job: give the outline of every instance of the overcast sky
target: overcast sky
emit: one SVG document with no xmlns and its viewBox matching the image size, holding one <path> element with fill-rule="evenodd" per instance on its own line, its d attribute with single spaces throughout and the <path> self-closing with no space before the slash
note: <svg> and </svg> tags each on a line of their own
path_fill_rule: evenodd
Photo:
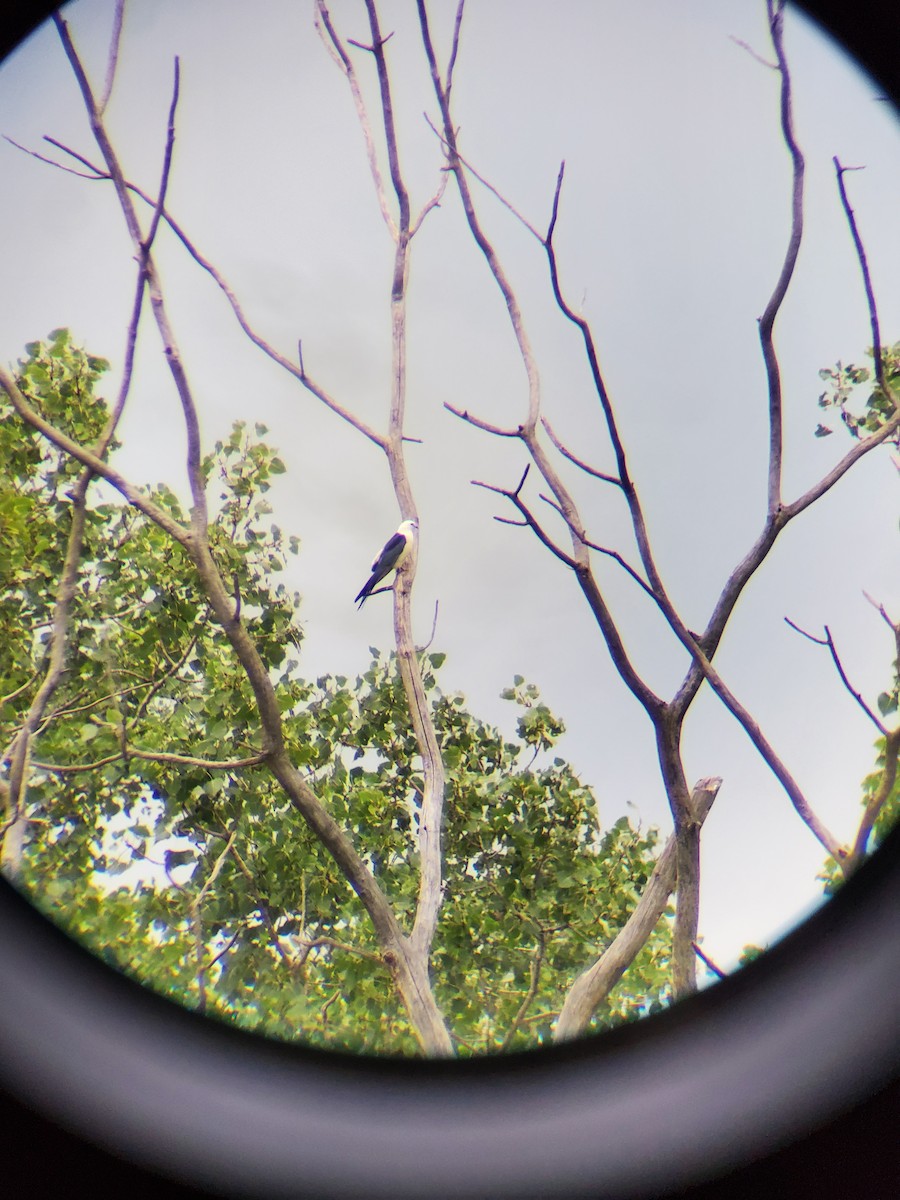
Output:
<svg viewBox="0 0 900 1200">
<path fill-rule="evenodd" d="M 470 0 L 453 90 L 462 151 L 536 226 L 545 228 L 560 160 L 568 164 L 556 241 L 565 288 L 592 323 L 665 582 L 689 627 L 702 629 L 726 577 L 756 537 L 765 515 L 766 391 L 756 325 L 780 271 L 789 225 L 790 162 L 778 128 L 778 77 L 730 38 L 770 56 L 763 0 L 589 0 L 555 4 Z M 166 206 L 236 290 L 253 325 L 289 357 L 302 336 L 307 370 L 373 427 L 385 429 L 389 394 L 391 242 L 381 221 L 348 88 L 312 29 L 312 4 L 275 0 L 132 0 L 108 123 L 129 177 L 153 192 L 159 173 L 174 54 L 181 55 L 182 86 L 174 167 Z M 434 647 L 448 651 L 442 686 L 465 692 L 472 712 L 511 728 L 515 713 L 498 695 L 517 672 L 534 682 L 569 730 L 558 748 L 595 789 L 604 825 L 623 814 L 671 830 L 649 724 L 616 678 L 575 580 L 529 533 L 493 521 L 511 512 L 471 479 L 513 486 L 526 464 L 521 446 L 468 428 L 442 408 L 447 401 L 504 426 L 524 419 L 526 384 L 501 299 L 469 234 L 452 184 L 413 244 L 408 351 L 408 459 L 422 527 L 414 607 L 419 641 L 428 640 L 436 600 L 441 602 Z M 817 632 L 828 622 L 852 680 L 871 701 L 890 683 L 891 637 L 861 593 L 897 607 L 895 475 L 887 454 L 873 454 L 786 532 L 736 610 L 716 664 L 786 761 L 819 815 L 840 839 L 851 839 L 858 819 L 860 779 L 872 769 L 875 731 L 840 685 L 825 653 L 788 630 L 784 615 Z M 239 418 L 266 422 L 289 470 L 275 491 L 276 521 L 303 542 L 287 581 L 302 593 L 304 673 L 363 671 L 370 645 L 390 646 L 389 598 L 352 606 L 371 559 L 399 519 L 383 456 L 247 342 L 213 283 L 165 232 L 156 250 L 176 332 L 199 403 L 207 447 Z M 862 359 L 871 339 L 859 270 L 837 197 L 831 158 L 865 168 L 847 179 L 870 258 L 885 340 L 900 339 L 900 160 L 895 119 L 877 92 L 808 22 L 791 12 L 785 38 L 794 78 L 797 134 L 808 160 L 806 230 L 796 276 L 776 330 L 785 390 L 785 497 L 795 498 L 849 448 L 845 434 L 817 440 L 819 367 Z M 113 360 L 107 396 L 116 386 L 133 283 L 132 253 L 111 187 L 57 172 L 1 142 L 0 147 L 0 358 L 14 363 L 26 343 L 66 324 L 90 351 Z M 707 695 L 689 717 L 684 752 L 689 779 L 721 774 L 725 781 L 704 833 L 701 931 L 707 951 L 728 968 L 746 942 L 767 943 L 817 901 L 823 853 L 732 719 Z M 601 470 L 614 464 L 576 333 L 553 306 L 541 247 L 482 189 L 479 210 L 517 291 L 542 373 L 545 412 L 564 441 Z M 0 132 L 34 148 L 47 133 L 98 160 L 76 86 L 54 30 L 43 29 L 0 69 Z M 184 491 L 180 414 L 151 323 L 144 326 L 118 467 L 139 483 L 165 480 Z M 403 164 L 416 209 L 436 190 L 442 158 L 421 113 L 435 111 L 411 4 L 383 3 Z M 621 572 L 602 564 L 598 570 L 633 657 L 652 687 L 670 698 L 685 670 L 684 654 Z M 636 559 L 619 495 L 573 470 L 566 474 L 592 537 Z M 112 0 L 81 0 L 65 12 L 98 86 L 102 84 Z M 344 37 L 368 40 L 363 5 L 335 2 L 331 12 Z M 430 5 L 442 62 L 446 62 L 455 4 Z M 373 100 L 372 58 L 356 50 L 356 64 Z"/>
</svg>

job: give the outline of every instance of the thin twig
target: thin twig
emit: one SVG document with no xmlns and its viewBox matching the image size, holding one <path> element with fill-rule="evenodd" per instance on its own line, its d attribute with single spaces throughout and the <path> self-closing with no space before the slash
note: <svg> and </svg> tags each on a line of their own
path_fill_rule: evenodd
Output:
<svg viewBox="0 0 900 1200">
<path fill-rule="evenodd" d="M 709 970 L 720 979 L 727 979 L 727 973 L 720 969 L 713 961 L 701 948 L 697 942 L 692 942 L 692 947 L 695 953 Z"/>
<path fill-rule="evenodd" d="M 807 639 L 818 645 L 828 649 L 837 672 L 845 688 L 874 724 L 882 736 L 887 737 L 888 732 L 887 728 L 865 701 L 859 691 L 853 687 L 845 672 L 828 625 L 824 626 L 825 638 L 820 638 L 804 630 L 786 616 L 784 621 L 793 629 Z"/>
<path fill-rule="evenodd" d="M 513 491 L 478 480 L 472 480 L 472 485 L 500 494 L 512 502 L 525 519 L 521 522 L 514 522 L 508 518 L 494 517 L 500 523 L 521 525 L 523 527 L 530 527 L 545 547 L 556 557 L 567 566 L 574 570 L 578 565 L 577 561 L 555 544 L 538 523 L 530 511 L 521 499 L 519 493 L 521 486 Z"/>
<path fill-rule="evenodd" d="M 849 202 L 843 178 L 845 171 L 852 169 L 842 166 L 836 155 L 833 159 L 841 202 L 851 233 L 863 279 L 868 308 L 872 336 L 873 356 L 876 378 L 879 385 L 886 398 L 894 399 L 887 385 L 882 354 L 878 313 L 866 253 L 858 228 L 854 212 Z"/>
<path fill-rule="evenodd" d="M 426 203 L 418 217 L 411 225 L 409 236 L 411 240 L 417 234 L 425 219 L 432 210 L 439 206 L 447 185 L 448 176 L 446 172 L 442 172 L 440 182 L 436 191 Z M 416 439 L 405 438 L 407 441 Z"/>
<path fill-rule="evenodd" d="M 163 208 L 161 217 L 197 264 L 208 273 L 225 296 L 240 326 L 249 339 L 266 355 L 294 377 L 321 402 L 338 416 L 350 424 L 375 444 L 384 449 L 385 439 L 369 427 L 331 396 L 307 374 L 300 354 L 299 367 L 278 351 L 251 326 L 236 295 L 222 274 L 200 251 L 181 225 Z M 95 180 L 111 180 L 111 176 L 74 150 L 54 138 L 45 139 L 89 167 L 95 174 L 83 177 Z M 155 210 L 157 201 L 139 186 L 125 179 L 125 188 Z M 70 170 L 49 159 L 42 160 L 63 170 Z"/>
<path fill-rule="evenodd" d="M 44 163 L 65 172 L 90 181 L 108 180 L 108 173 L 96 173 L 88 174 L 67 166 L 26 147 L 4 133 L 3 137 L 7 142 L 26 154 Z"/>
<path fill-rule="evenodd" d="M 779 68 L 777 62 L 773 63 L 766 59 L 752 48 L 747 42 L 733 35 L 729 35 L 730 40 L 745 51 L 760 64 L 776 72 Z"/>
<path fill-rule="evenodd" d="M 622 480 L 616 476 L 602 472 L 592 467 L 577 457 L 563 445 L 555 433 L 546 417 L 542 417 L 541 423 L 553 444 L 562 455 L 569 461 L 589 475 L 602 481 L 610 483 L 620 488 L 622 487 Z"/>
<path fill-rule="evenodd" d="M 491 424 L 473 415 L 467 410 L 460 409 L 445 401 L 444 408 L 466 422 L 486 432 L 502 437 L 522 437 L 523 431 L 521 426 L 514 429 L 506 429 Z"/>
<path fill-rule="evenodd" d="M 197 767 L 209 770 L 238 770 L 262 764 L 268 759 L 268 753 L 260 753 L 239 759 L 225 760 L 208 760 L 193 756 L 174 753 L 146 751 L 129 744 L 127 750 L 129 757 L 154 762 Z M 90 772 L 123 759 L 120 752 L 91 762 L 72 764 L 58 764 L 34 760 L 31 765 L 36 769 L 60 775 Z"/>
<path fill-rule="evenodd" d="M 419 654 L 425 653 L 433 643 L 435 636 L 439 610 L 439 600 L 435 600 L 432 628 L 428 641 L 423 645 L 417 648 Z"/>
<path fill-rule="evenodd" d="M 543 237 L 537 230 L 492 183 L 477 170 L 471 163 L 457 148 L 455 156 L 471 175 L 498 199 L 503 206 L 543 245 Z M 444 136 L 435 126 L 427 114 L 423 114 L 429 127 L 438 138 L 448 154 L 450 153 L 450 148 Z"/>
<path fill-rule="evenodd" d="M 450 57 L 446 74 L 445 91 L 449 99 L 452 88 L 453 75 L 458 55 L 462 21 L 464 10 L 465 0 L 459 0 L 456 12 Z"/>
<path fill-rule="evenodd" d="M 316 0 L 314 23 L 316 30 L 333 60 L 346 77 L 364 138 L 367 158 L 382 216 L 392 238 L 396 242 L 398 235 L 396 223 L 391 213 L 383 180 L 378 163 L 370 122 L 352 60 L 345 50 L 333 24 L 327 7 L 323 0 Z"/>
<path fill-rule="evenodd" d="M 180 59 L 176 56 L 174 60 L 174 75 L 173 90 L 168 117 L 166 139 L 160 185 L 156 202 L 154 206 L 150 227 L 147 235 L 143 242 L 143 258 L 147 255 L 152 247 L 164 208 L 170 175 L 175 135 L 175 116 L 180 92 Z"/>
<path fill-rule="evenodd" d="M 116 0 L 113 24 L 104 88 L 98 107 L 101 114 L 105 111 L 110 99 L 116 75 L 124 14 L 125 0 Z"/>
</svg>

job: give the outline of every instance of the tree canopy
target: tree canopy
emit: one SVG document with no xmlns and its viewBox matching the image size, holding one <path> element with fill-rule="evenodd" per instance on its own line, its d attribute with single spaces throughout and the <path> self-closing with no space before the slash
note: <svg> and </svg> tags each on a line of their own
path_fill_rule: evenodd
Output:
<svg viewBox="0 0 900 1200">
<path fill-rule="evenodd" d="M 277 1036 L 370 1051 L 414 1050 L 415 1039 L 386 975 L 366 913 L 341 873 L 258 759 L 250 689 L 221 629 L 211 618 L 187 558 L 152 522 L 126 505 L 100 494 L 88 510 L 64 679 L 34 743 L 23 882 L 37 904 L 108 961 L 183 1002 Z M 563 727 L 520 676 L 504 694 L 518 711 L 517 736 L 509 739 L 468 712 L 462 694 L 443 694 L 437 681 L 443 654 L 424 651 L 423 677 L 448 773 L 444 902 L 432 957 L 436 992 L 463 1053 L 546 1042 L 573 973 L 614 938 L 633 910 L 655 863 L 656 831 L 635 829 L 625 816 L 600 826 L 597 798 L 552 748 Z M 266 491 L 284 464 L 263 440 L 266 428 L 236 425 L 203 462 L 204 478 L 215 497 L 209 543 L 277 687 L 289 752 L 337 819 L 350 830 L 402 919 L 414 910 L 417 882 L 417 824 L 422 783 L 414 737 L 393 655 L 373 649 L 371 666 L 360 678 L 302 678 L 300 600 L 276 581 L 287 553 L 298 553 L 299 540 L 271 523 Z M 4 745 L 11 742 L 43 668 L 72 515 L 73 467 L 17 422 L 4 404 L 2 535 L 7 555 L 2 612 Z M 28 347 L 17 378 L 43 414 L 85 442 L 95 439 L 109 415 L 96 390 L 107 364 L 74 346 L 66 329 Z M 665 916 L 624 980 L 595 1015 L 594 1026 L 632 1017 L 667 1002 L 671 928 Z M 174 493 L 157 487 L 147 493 L 178 521 L 185 516 Z"/>
</svg>

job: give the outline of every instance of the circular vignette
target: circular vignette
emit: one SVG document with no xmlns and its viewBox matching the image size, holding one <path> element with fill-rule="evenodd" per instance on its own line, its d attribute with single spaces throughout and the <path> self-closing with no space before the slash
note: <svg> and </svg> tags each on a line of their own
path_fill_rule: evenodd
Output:
<svg viewBox="0 0 900 1200">
<path fill-rule="evenodd" d="M 570 1046 L 511 1056 L 449 1063 L 352 1057 L 271 1043 L 187 1012 L 105 967 L 38 914 L 8 885 L 0 882 L 0 1086 L 79 1136 L 154 1172 L 226 1195 L 345 1197 L 489 1197 L 670 1196 L 765 1156 L 846 1111 L 900 1076 L 900 830 L 895 830 L 878 854 L 822 910 L 746 969 L 661 1015 Z M 885 0 L 817 0 L 803 4 L 898 101 L 900 9 Z M 47 14 L 52 6 L 29 3 L 4 20 L 0 45 L 3 56 Z"/>
<path fill-rule="evenodd" d="M 110 970 L 70 941 L 7 885 L 0 888 L 0 960 L 5 964 L 0 1039 L 0 1081 L 27 1103 L 92 1142 L 153 1170 L 224 1195 L 398 1198 L 660 1196 L 726 1172 L 785 1145 L 876 1091 L 900 1073 L 900 829 L 830 903 L 756 962 L 724 981 L 657 1016 L 566 1047 L 501 1057 L 452 1062 L 364 1058 L 275 1044 L 190 1013 Z"/>
</svg>

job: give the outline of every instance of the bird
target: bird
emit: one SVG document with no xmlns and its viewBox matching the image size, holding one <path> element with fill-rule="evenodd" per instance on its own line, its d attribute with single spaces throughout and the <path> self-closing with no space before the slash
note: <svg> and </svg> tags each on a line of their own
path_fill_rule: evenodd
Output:
<svg viewBox="0 0 900 1200">
<path fill-rule="evenodd" d="M 387 542 L 372 564 L 370 577 L 355 598 L 359 608 L 372 593 L 377 584 L 405 561 L 415 544 L 418 531 L 418 520 L 412 519 L 403 521 Z"/>
</svg>

